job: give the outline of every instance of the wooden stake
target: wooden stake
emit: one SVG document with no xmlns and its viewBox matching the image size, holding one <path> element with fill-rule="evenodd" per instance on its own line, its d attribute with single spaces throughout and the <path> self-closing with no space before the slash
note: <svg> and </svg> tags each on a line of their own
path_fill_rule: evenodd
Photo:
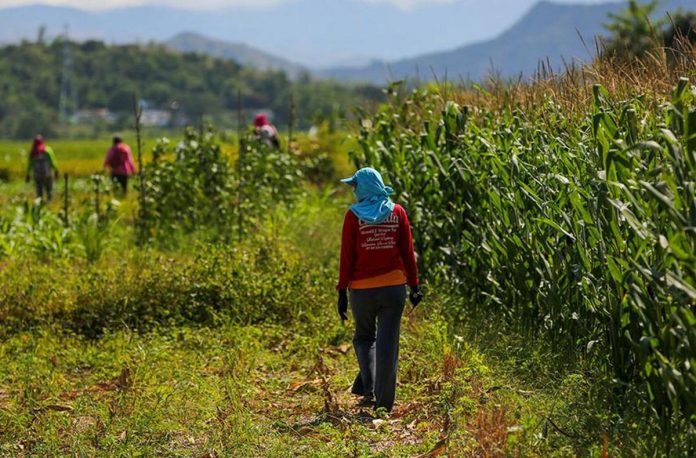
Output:
<svg viewBox="0 0 696 458">
<path fill-rule="evenodd" d="M 291 146 L 293 139 L 293 133 L 295 125 L 296 109 L 295 101 L 293 92 L 290 94 L 289 115 L 288 138 L 287 152 L 290 153 L 291 151 Z"/>
<path fill-rule="evenodd" d="M 97 218 L 97 224 L 99 224 L 101 219 L 100 212 L 100 188 L 101 176 L 97 174 L 93 175 L 93 180 L 95 188 L 95 210 Z"/>
<path fill-rule="evenodd" d="M 242 107 L 242 95 L 241 88 L 238 92 L 238 143 L 239 149 L 237 165 L 238 182 L 237 205 L 238 227 L 238 238 L 240 242 L 243 237 L 243 212 L 242 205 L 244 201 L 244 189 L 243 166 L 245 150 L 246 147 L 243 134 L 244 130 L 244 123 Z"/>
<path fill-rule="evenodd" d="M 69 178 L 68 173 L 64 173 L 64 191 L 63 214 L 63 218 L 65 227 L 69 227 Z"/>
<path fill-rule="evenodd" d="M 142 154 L 141 122 L 142 112 L 142 108 L 138 102 L 135 92 L 133 95 L 133 110 L 135 123 L 134 126 L 136 134 L 136 139 L 138 166 L 138 172 L 140 187 L 139 199 L 140 207 L 140 215 L 138 225 L 140 231 L 141 240 L 142 242 L 145 234 L 147 216 L 146 207 L 146 196 L 144 184 L 144 176 Z"/>
</svg>

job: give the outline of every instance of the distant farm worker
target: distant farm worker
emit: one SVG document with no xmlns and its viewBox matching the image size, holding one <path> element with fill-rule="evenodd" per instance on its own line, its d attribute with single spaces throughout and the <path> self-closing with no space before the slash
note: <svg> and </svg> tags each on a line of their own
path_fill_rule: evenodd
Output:
<svg viewBox="0 0 696 458">
<path fill-rule="evenodd" d="M 44 139 L 41 135 L 37 135 L 34 140 L 28 158 L 28 165 L 25 180 L 28 184 L 30 180 L 30 174 L 33 175 L 37 197 L 43 199 L 45 193 L 47 201 L 51 201 L 53 191 L 54 175 L 57 180 L 59 174 L 57 162 L 52 148 L 46 145 Z"/>
<path fill-rule="evenodd" d="M 124 195 L 127 194 L 128 186 L 128 178 L 136 172 L 136 169 L 130 147 L 124 142 L 120 136 L 113 137 L 113 145 L 107 152 L 103 166 L 104 170 L 110 169 L 111 177 L 115 185 L 120 185 Z"/>
<path fill-rule="evenodd" d="M 270 147 L 276 149 L 280 148 L 279 134 L 275 126 L 272 125 L 265 114 L 258 114 L 254 119 L 254 133 L 256 140 L 261 141 Z"/>
<path fill-rule="evenodd" d="M 351 177 L 340 181 L 352 185 L 357 201 L 345 215 L 342 233 L 338 289 L 338 312 L 342 320 L 347 320 L 348 290 L 350 295 L 350 304 L 355 323 L 355 331 L 353 341 L 360 371 L 352 387 L 352 394 L 363 396 L 358 405 L 375 407 L 391 411 L 394 404 L 398 364 L 400 323 L 406 300 L 406 285 L 410 286 L 410 301 L 415 308 L 423 298 L 419 286 L 417 265 L 409 219 L 404 208 L 390 200 L 393 189 L 384 185 L 381 175 L 374 168 L 362 168 Z"/>
</svg>

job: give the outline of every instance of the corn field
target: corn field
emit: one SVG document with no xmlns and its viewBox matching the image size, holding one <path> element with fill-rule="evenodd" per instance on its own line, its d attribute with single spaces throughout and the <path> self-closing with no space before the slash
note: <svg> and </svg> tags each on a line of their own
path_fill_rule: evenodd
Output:
<svg viewBox="0 0 696 458">
<path fill-rule="evenodd" d="M 696 438 L 696 88 L 682 77 L 668 99 L 660 101 L 640 95 L 619 100 L 601 85 L 594 85 L 584 113 L 569 113 L 550 96 L 533 108 L 515 104 L 490 109 L 461 106 L 437 90 L 420 89 L 405 97 L 396 95 L 372 121 L 363 121 L 360 134 L 361 150 L 353 153 L 355 166 L 373 166 L 383 171 L 410 213 L 424 275 L 462 292 L 466 303 L 449 311 L 457 319 L 492 314 L 503 317 L 511 328 L 546 340 L 554 347 L 575 357 L 597 359 L 614 378 L 617 393 L 638 389 L 668 437 L 677 432 Z"/>
</svg>

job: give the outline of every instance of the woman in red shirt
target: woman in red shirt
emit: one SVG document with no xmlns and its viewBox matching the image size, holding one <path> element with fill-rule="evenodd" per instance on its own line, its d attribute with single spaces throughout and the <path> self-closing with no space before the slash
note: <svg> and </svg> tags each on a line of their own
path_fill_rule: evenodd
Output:
<svg viewBox="0 0 696 458">
<path fill-rule="evenodd" d="M 374 168 L 362 168 L 352 176 L 341 181 L 352 186 L 358 202 L 351 206 L 344 219 L 340 263 L 338 311 L 343 320 L 347 320 L 348 293 L 350 289 L 350 305 L 355 322 L 354 347 L 361 371 L 353 384 L 352 393 L 363 396 L 361 405 L 373 404 L 390 412 L 394 403 L 398 365 L 400 322 L 406 299 L 406 284 L 410 287 L 410 298 L 414 307 L 422 300 L 411 230 L 407 214 L 404 208 L 388 199 L 394 190 L 384 185 L 381 175 Z"/>
<path fill-rule="evenodd" d="M 111 172 L 112 182 L 121 186 L 123 195 L 127 194 L 128 184 L 128 178 L 136 172 L 136 169 L 130 147 L 124 142 L 121 137 L 117 136 L 113 138 L 113 145 L 107 152 L 103 166 L 105 171 L 108 167 Z"/>
</svg>

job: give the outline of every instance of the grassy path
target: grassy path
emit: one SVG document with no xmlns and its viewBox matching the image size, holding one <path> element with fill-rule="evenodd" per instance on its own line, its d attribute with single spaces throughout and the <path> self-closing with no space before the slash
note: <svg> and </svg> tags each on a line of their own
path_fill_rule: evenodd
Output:
<svg viewBox="0 0 696 458">
<path fill-rule="evenodd" d="M 454 349 L 440 319 L 420 315 L 404 317 L 399 387 L 394 414 L 380 418 L 357 406 L 348 389 L 357 371 L 348 328 L 330 325 L 291 330 L 275 326 L 255 327 L 225 326 L 213 329 L 180 328 L 146 335 L 117 332 L 94 342 L 45 331 L 17 335 L 0 344 L 0 357 L 5 363 L 0 374 L 0 453 L 4 456 L 250 456 L 427 456 L 573 455 L 573 449 L 550 440 L 534 442 L 542 431 L 537 421 L 544 412 L 550 393 L 527 391 L 507 380 L 504 371 L 492 371 L 485 363 L 485 358 L 469 345 Z"/>
<path fill-rule="evenodd" d="M 0 329 L 0 457 L 88 456 L 301 457 L 373 456 L 396 457 L 466 456 L 600 456 L 608 409 L 590 391 L 603 382 L 574 362 L 559 372 L 552 350 L 538 350 L 529 338 L 504 335 L 493 322 L 468 318 L 469 329 L 451 330 L 437 310 L 464 310 L 457 297 L 429 296 L 416 312 L 403 317 L 397 402 L 393 414 L 380 419 L 357 407 L 348 390 L 358 370 L 351 344 L 351 323 L 342 327 L 334 310 L 332 289 L 336 246 L 343 209 L 310 201 L 296 216 L 277 216 L 260 235 L 263 251 L 252 244 L 228 251 L 152 258 L 138 254 L 116 266 L 106 259 L 93 266 L 31 263 L 4 266 L 4 284 L 13 285 L 9 313 L 38 312 L 36 328 L 23 322 L 21 330 Z M 191 321 L 150 329 L 153 318 L 197 302 L 223 300 L 214 294 L 234 285 L 239 294 L 223 297 L 230 317 L 259 317 L 257 306 L 276 317 L 267 321 L 294 323 L 288 326 L 223 324 L 212 328 L 192 326 Z M 86 322 L 105 326 L 106 335 L 92 340 L 65 330 L 85 331 Z M 108 316 L 103 320 L 75 312 L 89 307 Z M 311 239 L 316 258 L 295 250 Z M 55 272 L 60 272 L 60 283 L 37 280 Z M 144 328 L 150 332 L 131 332 L 125 323 Z M 621 447 L 611 430 L 609 447 Z M 268 265 L 258 252 L 277 261 Z M 285 234 L 285 238 L 275 240 L 273 233 Z M 74 328 L 71 319 L 84 320 Z M 277 265 L 285 269 L 279 278 Z"/>
<path fill-rule="evenodd" d="M 115 456 L 162 454 L 188 456 L 262 456 L 371 454 L 389 450 L 392 455 L 407 456 L 431 449 L 439 439 L 441 420 L 431 416 L 437 408 L 432 398 L 438 391 L 433 375 L 440 367 L 424 366 L 412 349 L 418 326 L 412 325 L 404 341 L 404 367 L 399 396 L 410 401 L 402 401 L 391 419 L 377 419 L 354 405 L 355 401 L 348 391 L 351 376 L 355 376 L 355 364 L 351 346 L 343 339 L 336 345 L 327 345 L 324 339 L 304 337 L 279 328 L 229 327 L 217 329 L 179 329 L 168 335 L 140 336 L 117 332 L 96 343 L 49 333 L 18 335 L 2 344 L 0 353 L 5 363 L 0 380 L 0 425 L 0 451 L 7 456 L 57 456 L 65 454 Z M 413 386 L 416 379 L 427 384 L 422 394 Z"/>
</svg>

